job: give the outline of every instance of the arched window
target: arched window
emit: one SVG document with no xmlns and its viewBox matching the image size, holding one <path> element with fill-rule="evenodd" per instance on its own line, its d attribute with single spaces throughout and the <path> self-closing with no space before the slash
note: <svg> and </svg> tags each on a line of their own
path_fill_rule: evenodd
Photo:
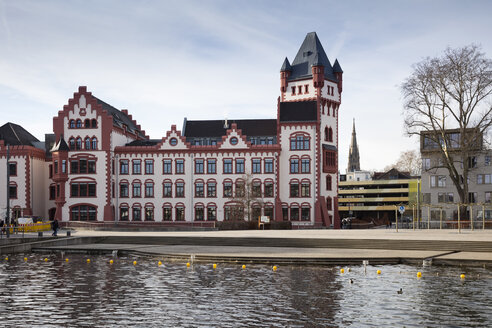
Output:
<svg viewBox="0 0 492 328">
<path fill-rule="evenodd" d="M 71 129 L 75 128 L 75 122 L 73 119 L 69 121 L 69 128 L 73 128 Z"/>
<path fill-rule="evenodd" d="M 325 136 L 324 140 L 327 141 L 329 141 L 328 134 L 329 134 L 328 127 L 325 127 Z"/>
<path fill-rule="evenodd" d="M 326 200 L 327 206 L 327 210 L 332 210 L 332 199 L 331 197 L 327 197 Z"/>
<path fill-rule="evenodd" d="M 310 139 L 309 135 L 300 133 L 298 133 L 290 136 L 290 150 L 309 150 L 310 148 Z"/>
<path fill-rule="evenodd" d="M 333 142 L 333 129 L 330 127 L 328 130 L 328 140 L 329 142 Z"/>
<path fill-rule="evenodd" d="M 304 221 L 309 221 L 311 218 L 311 208 L 309 204 L 307 203 L 303 203 L 301 207 L 301 220 Z"/>
<path fill-rule="evenodd" d="M 171 203 L 164 203 L 163 206 L 163 221 L 172 221 L 172 207 Z"/>
<path fill-rule="evenodd" d="M 84 122 L 84 128 L 90 128 L 90 120 L 88 119 L 87 118 Z"/>
<path fill-rule="evenodd" d="M 120 205 L 120 213 L 119 220 L 122 221 L 128 221 L 129 219 L 129 208 L 128 204 L 124 203 Z"/>
<path fill-rule="evenodd" d="M 96 144 L 98 144 L 96 136 L 95 138 L 94 136 L 91 140 L 91 145 L 92 143 L 91 147 L 93 150 L 97 150 L 98 145 Z"/>
<path fill-rule="evenodd" d="M 69 146 L 70 150 L 74 150 L 76 149 L 75 146 L 75 140 L 72 136 L 69 140 Z"/>
<path fill-rule="evenodd" d="M 84 141 L 85 145 L 85 148 L 86 150 L 90 150 L 91 142 L 90 143 L 90 138 L 88 137 L 86 137 Z"/>
<path fill-rule="evenodd" d="M 197 221 L 204 221 L 205 218 L 204 207 L 203 203 L 197 203 L 195 206 L 195 213 L 194 220 Z"/>
<path fill-rule="evenodd" d="M 77 119 L 76 122 L 76 128 L 82 128 L 82 121 L 79 119 Z"/>
<path fill-rule="evenodd" d="M 142 215 L 141 210 L 142 212 L 141 205 L 137 203 L 135 203 L 132 207 L 132 221 L 141 221 L 142 219 Z"/>
<path fill-rule="evenodd" d="M 97 217 L 97 209 L 95 206 L 87 205 L 75 205 L 70 208 L 70 220 L 73 221 L 96 221 Z"/>
<path fill-rule="evenodd" d="M 93 128 L 97 128 L 97 120 L 96 119 L 92 119 L 91 122 L 91 127 Z"/>
<path fill-rule="evenodd" d="M 145 221 L 154 221 L 154 205 L 151 203 L 146 203 L 145 208 Z"/>
<path fill-rule="evenodd" d="M 175 220 L 178 221 L 185 221 L 185 207 L 183 203 L 177 203 L 175 207 Z"/>
<path fill-rule="evenodd" d="M 207 221 L 216 221 L 217 217 L 217 207 L 215 203 L 209 203 L 207 206 Z"/>
<path fill-rule="evenodd" d="M 82 140 L 79 136 L 76 140 L 76 150 L 81 150 L 82 148 Z"/>
</svg>

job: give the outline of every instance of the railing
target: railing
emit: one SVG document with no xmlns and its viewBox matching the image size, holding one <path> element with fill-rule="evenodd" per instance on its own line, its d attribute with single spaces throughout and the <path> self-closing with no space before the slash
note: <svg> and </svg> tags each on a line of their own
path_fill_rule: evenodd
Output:
<svg viewBox="0 0 492 328">
<path fill-rule="evenodd" d="M 37 222 L 39 223 L 25 224 L 20 224 L 16 226 L 12 225 L 11 224 L 8 228 L 5 224 L 1 229 L 0 232 L 0 236 L 3 236 L 3 234 L 6 234 L 7 230 L 11 234 L 23 233 L 22 234 L 29 232 L 38 232 L 47 231 L 51 230 L 51 222 Z"/>
</svg>

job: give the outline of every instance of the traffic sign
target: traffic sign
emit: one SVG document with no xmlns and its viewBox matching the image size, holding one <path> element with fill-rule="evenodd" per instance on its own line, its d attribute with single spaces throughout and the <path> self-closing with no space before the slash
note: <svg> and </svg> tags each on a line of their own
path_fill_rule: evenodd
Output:
<svg viewBox="0 0 492 328">
<path fill-rule="evenodd" d="M 399 210 L 400 214 L 403 214 L 405 211 L 405 206 L 401 205 L 398 210 Z"/>
</svg>

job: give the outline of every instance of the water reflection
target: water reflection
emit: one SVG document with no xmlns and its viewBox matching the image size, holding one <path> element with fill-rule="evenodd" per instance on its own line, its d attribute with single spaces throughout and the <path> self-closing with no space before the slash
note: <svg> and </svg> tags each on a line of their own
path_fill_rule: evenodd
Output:
<svg viewBox="0 0 492 328">
<path fill-rule="evenodd" d="M 131 264 L 135 258 L 118 257 L 113 265 L 108 264 L 111 257 L 93 256 L 89 265 L 84 255 L 71 255 L 68 263 L 58 255 L 49 255 L 47 263 L 43 261 L 45 255 L 31 254 L 25 263 L 21 254 L 0 263 L 0 320 L 5 326 L 80 327 L 317 327 L 361 327 L 380 326 L 403 327 L 439 327 L 443 326 L 474 327 L 490 326 L 492 311 L 488 303 L 492 293 L 491 272 L 486 269 L 466 269 L 467 278 L 462 282 L 458 275 L 464 270 L 456 267 L 429 267 L 421 268 L 403 265 L 378 267 L 384 272 L 379 276 L 375 273 L 378 268 L 369 266 L 365 275 L 362 266 L 352 268 L 351 272 L 340 274 L 339 267 L 282 267 L 274 273 L 268 265 L 249 265 L 245 271 L 238 265 L 219 264 L 218 269 L 213 269 L 211 264 L 196 264 L 188 270 L 183 263 L 165 263 L 162 267 L 157 267 L 157 259 L 137 258 L 138 265 Z M 423 278 L 417 280 L 415 273 L 422 270 Z M 403 294 L 396 293 L 402 287 Z"/>
</svg>

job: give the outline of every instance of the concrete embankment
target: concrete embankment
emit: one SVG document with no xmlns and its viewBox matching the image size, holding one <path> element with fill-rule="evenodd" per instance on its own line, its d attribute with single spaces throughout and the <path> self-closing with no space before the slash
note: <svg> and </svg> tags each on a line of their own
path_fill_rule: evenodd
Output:
<svg viewBox="0 0 492 328">
<path fill-rule="evenodd" d="M 366 232 L 347 233 L 305 232 L 296 233 L 292 232 L 185 232 L 178 233 L 166 232 L 98 232 L 100 233 L 77 231 L 78 236 L 49 242 L 38 242 L 30 243 L 29 249 L 35 252 L 54 252 L 98 254 L 108 254 L 116 251 L 120 254 L 137 254 L 177 260 L 188 260 L 192 255 L 195 261 L 239 262 L 254 263 L 281 263 L 318 265 L 335 264 L 339 265 L 350 264 L 361 264 L 363 260 L 367 260 L 372 264 L 420 263 L 425 259 L 432 259 L 434 264 L 492 265 L 492 233 L 480 233 L 463 235 L 450 232 L 438 232 L 433 236 L 428 234 L 408 233 L 397 234 L 389 232 L 368 236 Z"/>
</svg>

